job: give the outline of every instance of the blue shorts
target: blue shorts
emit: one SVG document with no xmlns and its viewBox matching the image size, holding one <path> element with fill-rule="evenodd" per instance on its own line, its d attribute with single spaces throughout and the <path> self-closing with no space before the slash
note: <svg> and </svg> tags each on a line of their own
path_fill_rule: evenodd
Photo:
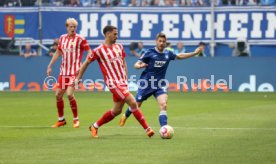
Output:
<svg viewBox="0 0 276 164">
<path fill-rule="evenodd" d="M 161 88 L 153 89 L 149 87 L 149 88 L 142 89 L 138 89 L 136 96 L 136 101 L 138 102 L 142 102 L 146 100 L 151 96 L 152 96 L 153 94 L 156 99 L 159 95 L 166 94 L 167 94 L 167 88 L 163 87 L 165 88 Z"/>
</svg>

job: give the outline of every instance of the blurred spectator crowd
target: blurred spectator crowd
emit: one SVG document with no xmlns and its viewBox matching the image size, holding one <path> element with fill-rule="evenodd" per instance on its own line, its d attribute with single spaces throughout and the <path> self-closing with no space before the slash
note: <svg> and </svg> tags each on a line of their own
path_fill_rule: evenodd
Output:
<svg viewBox="0 0 276 164">
<path fill-rule="evenodd" d="M 70 7 L 83 6 L 103 6 L 101 7 L 110 6 L 164 6 L 169 6 L 167 7 L 174 6 L 210 6 L 212 0 L 1 0 L 0 3 L 0 7 L 28 6 L 66 6 Z M 276 0 L 214 0 L 214 4 L 217 6 L 236 5 L 276 5 Z"/>
</svg>

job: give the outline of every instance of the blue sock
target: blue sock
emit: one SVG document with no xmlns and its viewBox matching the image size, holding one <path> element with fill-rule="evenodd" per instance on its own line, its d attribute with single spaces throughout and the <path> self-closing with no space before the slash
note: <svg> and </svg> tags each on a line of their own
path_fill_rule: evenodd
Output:
<svg viewBox="0 0 276 164">
<path fill-rule="evenodd" d="M 167 118 L 168 120 L 167 116 L 167 112 L 165 111 L 161 111 L 159 117 L 159 122 L 161 127 L 165 125 L 167 125 Z"/>
<path fill-rule="evenodd" d="M 125 116 L 128 117 L 132 114 L 131 109 L 130 111 L 130 107 L 128 107 L 125 113 Z"/>
</svg>

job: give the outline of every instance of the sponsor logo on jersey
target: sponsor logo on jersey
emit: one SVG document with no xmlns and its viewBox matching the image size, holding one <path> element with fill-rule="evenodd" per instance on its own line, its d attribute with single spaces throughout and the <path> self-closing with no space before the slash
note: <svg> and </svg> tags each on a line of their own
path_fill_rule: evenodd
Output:
<svg viewBox="0 0 276 164">
<path fill-rule="evenodd" d="M 165 65 L 166 63 L 166 61 L 155 61 L 154 66 L 155 67 L 161 67 Z"/>
</svg>

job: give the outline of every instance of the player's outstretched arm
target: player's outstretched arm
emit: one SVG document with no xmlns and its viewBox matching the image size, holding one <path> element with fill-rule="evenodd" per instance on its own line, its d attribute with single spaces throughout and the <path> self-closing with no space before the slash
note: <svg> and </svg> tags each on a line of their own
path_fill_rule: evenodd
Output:
<svg viewBox="0 0 276 164">
<path fill-rule="evenodd" d="M 185 59 L 198 55 L 201 51 L 202 53 L 202 48 L 200 47 L 198 47 L 194 52 L 186 53 L 181 53 L 177 54 L 176 59 Z"/>
<path fill-rule="evenodd" d="M 58 49 L 57 49 L 50 62 L 47 68 L 47 76 L 50 76 L 52 72 L 52 66 L 57 60 L 60 54 L 60 50 Z"/>
<path fill-rule="evenodd" d="M 143 62 L 139 60 L 140 61 L 138 61 L 134 64 L 134 68 L 138 69 L 147 67 L 149 65 L 145 63 L 143 63 Z"/>
</svg>

